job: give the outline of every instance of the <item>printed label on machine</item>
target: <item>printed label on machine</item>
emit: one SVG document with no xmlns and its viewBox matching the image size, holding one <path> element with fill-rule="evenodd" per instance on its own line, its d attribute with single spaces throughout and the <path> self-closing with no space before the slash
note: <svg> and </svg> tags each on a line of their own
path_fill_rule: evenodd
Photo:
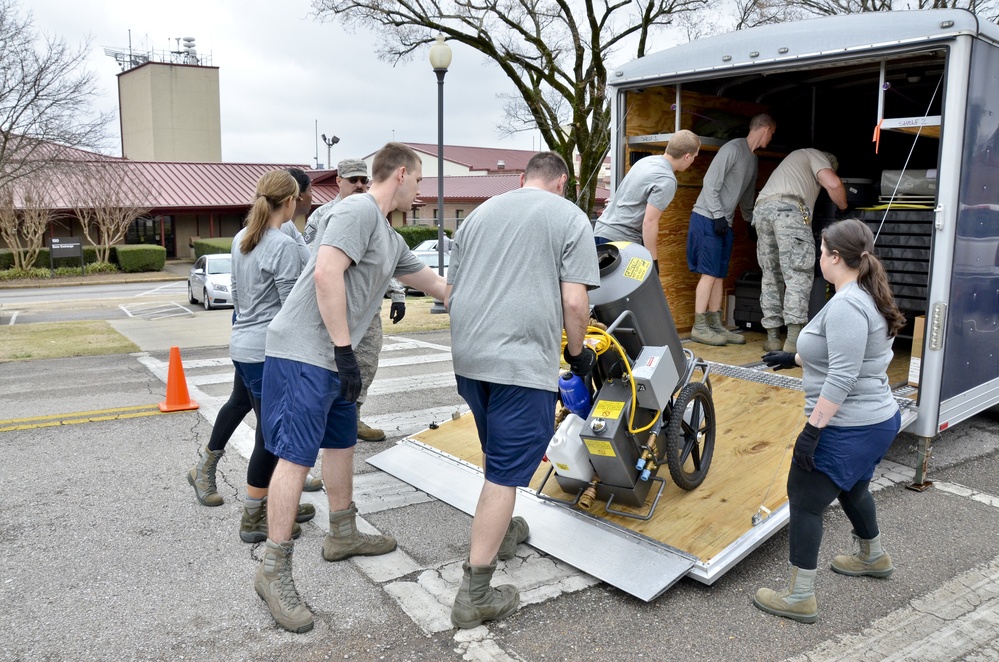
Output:
<svg viewBox="0 0 999 662">
<path fill-rule="evenodd" d="M 646 274 L 652 265 L 651 261 L 645 260 L 638 258 L 632 258 L 629 262 L 623 273 L 624 277 L 640 281 L 644 280 Z"/>
<path fill-rule="evenodd" d="M 584 438 L 583 440 L 591 456 L 616 457 L 612 444 L 608 441 Z"/>
<path fill-rule="evenodd" d="M 600 418 L 611 419 L 617 419 L 620 417 L 625 405 L 624 401 L 613 401 L 599 400 L 594 406 L 591 412 L 591 416 Z"/>
</svg>

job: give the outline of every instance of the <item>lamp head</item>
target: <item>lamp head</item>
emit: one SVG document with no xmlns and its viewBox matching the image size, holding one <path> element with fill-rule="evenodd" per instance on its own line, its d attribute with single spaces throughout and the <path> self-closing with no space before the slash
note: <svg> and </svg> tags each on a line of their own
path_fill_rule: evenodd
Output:
<svg viewBox="0 0 999 662">
<path fill-rule="evenodd" d="M 438 34 L 435 42 L 431 47 L 429 53 L 429 59 L 432 66 L 435 71 L 447 71 L 452 59 L 452 53 L 450 47 L 446 44 L 444 34 Z"/>
</svg>

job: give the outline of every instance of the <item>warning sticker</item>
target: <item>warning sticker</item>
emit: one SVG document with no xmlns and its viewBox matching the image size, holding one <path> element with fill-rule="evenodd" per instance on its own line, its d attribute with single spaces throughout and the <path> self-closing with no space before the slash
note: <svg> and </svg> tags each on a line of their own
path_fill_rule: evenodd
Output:
<svg viewBox="0 0 999 662">
<path fill-rule="evenodd" d="M 620 401 L 613 401 L 599 400 L 594 406 L 591 412 L 591 416 L 600 418 L 611 419 L 619 419 L 626 402 Z"/>
<path fill-rule="evenodd" d="M 590 439 L 583 439 L 584 442 L 590 454 L 595 456 L 610 457 L 616 457 L 613 447 L 609 441 Z"/>
<path fill-rule="evenodd" d="M 566 464 L 560 463 L 556 463 L 556 467 L 560 470 L 566 472 L 568 472 L 570 467 Z"/>
<path fill-rule="evenodd" d="M 625 277 L 640 281 L 644 279 L 649 269 L 652 265 L 651 261 L 645 260 L 638 258 L 632 258 L 626 267 L 623 275 Z"/>
</svg>

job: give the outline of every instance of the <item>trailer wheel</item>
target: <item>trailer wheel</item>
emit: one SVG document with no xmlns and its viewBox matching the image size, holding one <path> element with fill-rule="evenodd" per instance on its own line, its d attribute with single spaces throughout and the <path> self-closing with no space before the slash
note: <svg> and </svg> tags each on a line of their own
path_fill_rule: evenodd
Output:
<svg viewBox="0 0 999 662">
<path fill-rule="evenodd" d="M 681 488 L 688 491 L 700 486 L 707 474 L 713 453 L 716 431 L 715 411 L 709 388 L 701 383 L 694 382 L 684 386 L 674 400 L 666 430 L 666 459 L 672 479 Z"/>
</svg>

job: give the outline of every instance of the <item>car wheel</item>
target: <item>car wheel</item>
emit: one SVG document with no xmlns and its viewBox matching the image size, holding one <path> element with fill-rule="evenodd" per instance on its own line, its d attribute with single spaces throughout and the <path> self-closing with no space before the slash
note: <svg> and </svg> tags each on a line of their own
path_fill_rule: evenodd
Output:
<svg viewBox="0 0 999 662">
<path fill-rule="evenodd" d="M 206 288 L 203 293 L 204 294 L 204 298 L 203 302 L 205 310 L 212 310 L 213 306 L 211 302 Z"/>
<path fill-rule="evenodd" d="M 194 296 L 192 287 L 191 286 L 190 282 L 188 282 L 188 291 L 189 303 L 193 304 L 197 304 L 198 302 Z"/>
</svg>

